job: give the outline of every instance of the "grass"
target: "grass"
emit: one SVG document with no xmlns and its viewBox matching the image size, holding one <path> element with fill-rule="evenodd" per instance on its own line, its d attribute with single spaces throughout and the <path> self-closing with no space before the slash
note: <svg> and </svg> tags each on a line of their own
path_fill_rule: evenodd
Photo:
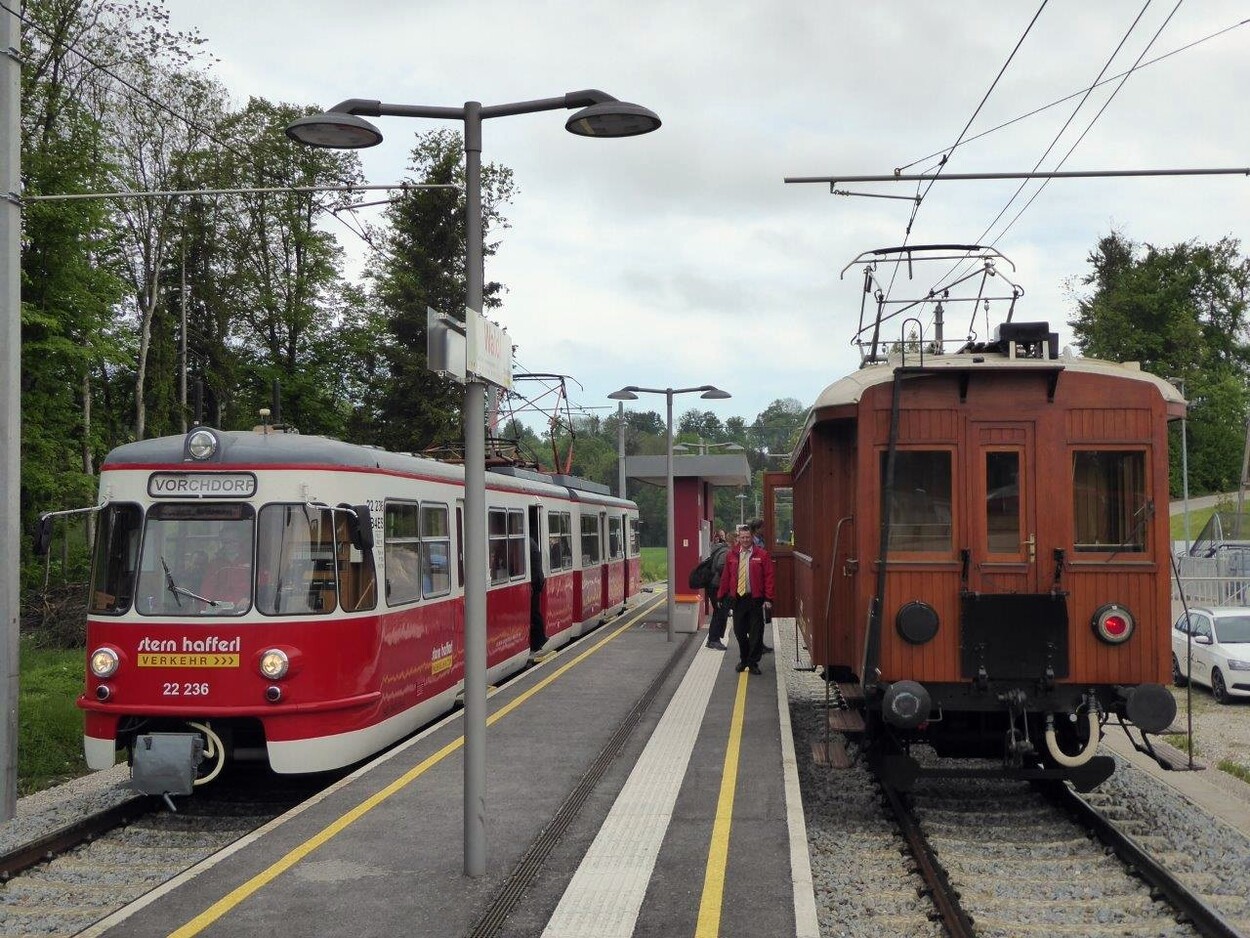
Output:
<svg viewBox="0 0 1250 938">
<path fill-rule="evenodd" d="M 1191 509 L 1189 516 L 1189 528 L 1191 540 L 1197 537 L 1214 512 L 1214 508 L 1204 508 L 1200 509 Z M 1172 540 L 1182 542 L 1185 538 L 1185 521 L 1183 513 L 1170 516 L 1170 532 Z"/>
<path fill-rule="evenodd" d="M 641 551 L 642 563 L 642 579 L 644 583 L 665 580 L 667 576 L 667 551 L 665 547 L 642 547 Z"/>
<path fill-rule="evenodd" d="M 1217 764 L 1217 768 L 1221 771 L 1225 772 L 1245 782 L 1250 783 L 1250 767 L 1233 761 L 1229 759 L 1221 759 Z"/>
<path fill-rule="evenodd" d="M 1176 733 L 1174 734 L 1166 734 L 1160 737 L 1165 742 L 1180 751 L 1185 752 L 1195 757 L 1199 755 L 1200 750 L 1196 742 L 1193 744 L 1192 753 L 1189 749 L 1190 736 L 1185 733 Z"/>
<path fill-rule="evenodd" d="M 83 755 L 83 713 L 74 704 L 83 687 L 84 650 L 40 649 L 23 636 L 21 648 L 18 757 L 18 794 L 25 795 L 85 774 L 87 769 Z"/>
</svg>

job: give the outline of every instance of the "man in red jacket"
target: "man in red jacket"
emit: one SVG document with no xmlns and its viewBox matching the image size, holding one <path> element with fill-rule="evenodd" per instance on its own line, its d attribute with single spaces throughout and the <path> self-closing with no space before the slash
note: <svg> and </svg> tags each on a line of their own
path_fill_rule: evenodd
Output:
<svg viewBox="0 0 1250 938">
<path fill-rule="evenodd" d="M 735 671 L 749 670 L 753 674 L 762 674 L 759 666 L 763 645 L 764 611 L 766 607 L 771 611 L 774 588 L 774 565 L 770 555 L 766 549 L 754 543 L 750 529 L 737 532 L 737 542 L 727 555 L 717 594 L 719 600 L 731 599 L 733 604 L 734 633 L 738 643 L 740 659 Z"/>
</svg>

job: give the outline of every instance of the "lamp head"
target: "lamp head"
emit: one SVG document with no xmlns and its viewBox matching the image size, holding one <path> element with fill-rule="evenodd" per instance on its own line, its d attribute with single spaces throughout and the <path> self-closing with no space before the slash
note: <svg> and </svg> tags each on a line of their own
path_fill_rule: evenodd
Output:
<svg viewBox="0 0 1250 938">
<path fill-rule="evenodd" d="M 570 116 L 566 122 L 566 130 L 577 135 L 596 137 L 626 137 L 645 134 L 657 129 L 662 125 L 659 117 L 649 109 L 632 103 L 612 100 L 591 105 Z"/>
<path fill-rule="evenodd" d="M 293 140 L 315 147 L 339 149 L 356 149 L 372 147 L 382 142 L 383 134 L 371 123 L 358 116 L 344 112 L 330 111 L 298 118 L 285 127 L 285 134 Z"/>
<path fill-rule="evenodd" d="M 632 385 L 607 395 L 609 399 L 624 401 L 625 400 L 637 400 L 638 396 L 632 391 Z"/>
<path fill-rule="evenodd" d="M 728 399 L 732 397 L 730 393 L 713 386 L 708 386 L 701 395 L 701 399 Z"/>
</svg>

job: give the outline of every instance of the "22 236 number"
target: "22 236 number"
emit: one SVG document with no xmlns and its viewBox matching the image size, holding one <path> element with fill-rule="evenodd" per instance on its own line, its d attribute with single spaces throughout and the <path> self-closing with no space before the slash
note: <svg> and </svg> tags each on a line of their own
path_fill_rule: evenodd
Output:
<svg viewBox="0 0 1250 938">
<path fill-rule="evenodd" d="M 163 696 L 207 696 L 209 692 L 209 684 L 205 682 L 166 682 L 163 686 Z"/>
</svg>

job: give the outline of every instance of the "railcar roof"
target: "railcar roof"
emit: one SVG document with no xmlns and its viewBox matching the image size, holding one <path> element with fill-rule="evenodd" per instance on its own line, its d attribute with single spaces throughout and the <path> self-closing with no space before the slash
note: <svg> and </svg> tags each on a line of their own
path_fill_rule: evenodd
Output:
<svg viewBox="0 0 1250 938">
<path fill-rule="evenodd" d="M 979 368 L 1001 370 L 1005 365 L 1022 371 L 1034 370 L 1053 371 L 1058 365 L 1066 371 L 1106 375 L 1142 381 L 1154 385 L 1168 403 L 1184 404 L 1185 400 L 1178 390 L 1167 381 L 1141 369 L 1137 362 L 1119 363 L 1076 356 L 1066 352 L 1055 359 L 1011 359 L 1001 353 L 981 352 L 925 356 L 923 363 L 926 370 L 975 370 Z M 901 357 L 892 356 L 888 362 L 868 365 L 828 386 L 819 396 L 813 406 L 814 410 L 841 405 L 858 403 L 867 388 L 892 381 L 895 368 L 905 363 Z M 919 356 L 908 355 L 907 365 L 920 365 Z"/>
</svg>

